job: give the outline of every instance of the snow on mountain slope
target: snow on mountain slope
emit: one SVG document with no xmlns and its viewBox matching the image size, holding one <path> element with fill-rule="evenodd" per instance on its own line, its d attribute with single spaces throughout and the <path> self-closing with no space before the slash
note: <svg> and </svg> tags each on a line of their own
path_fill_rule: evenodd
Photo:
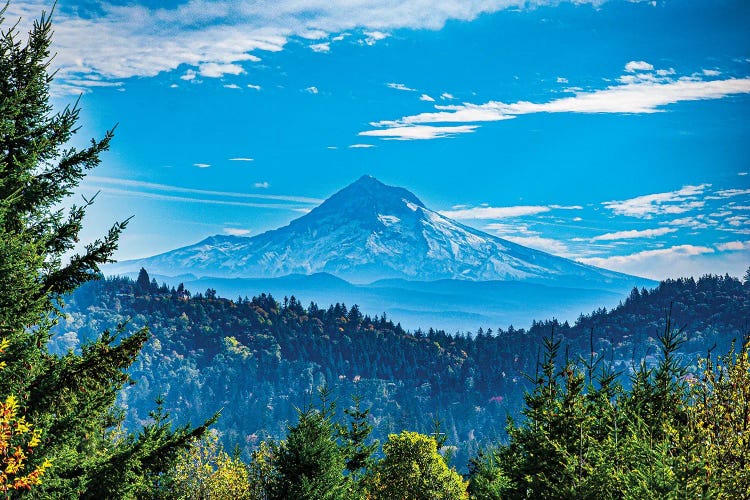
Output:
<svg viewBox="0 0 750 500">
<path fill-rule="evenodd" d="M 144 267 L 151 273 L 170 275 L 190 273 L 200 276 L 229 277 L 278 277 L 296 273 L 303 274 L 326 272 L 355 283 L 362 283 L 391 278 L 422 281 L 457 279 L 476 281 L 497 280 L 517 280 L 541 283 L 572 284 L 579 287 L 588 284 L 596 288 L 627 288 L 645 280 L 589 266 L 516 244 L 459 223 L 429 209 L 413 194 L 402 188 L 387 186 L 372 177 L 364 176 L 328 199 L 310 212 L 284 227 L 252 237 L 214 236 L 193 245 L 152 257 L 118 263 L 104 270 L 109 274 L 132 272 Z"/>
</svg>

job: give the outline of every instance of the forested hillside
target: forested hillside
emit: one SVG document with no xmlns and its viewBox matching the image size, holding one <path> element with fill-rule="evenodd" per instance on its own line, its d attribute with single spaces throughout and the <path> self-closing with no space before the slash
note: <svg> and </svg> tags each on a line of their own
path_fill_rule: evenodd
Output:
<svg viewBox="0 0 750 500">
<path fill-rule="evenodd" d="M 697 359 L 715 347 L 715 352 L 726 352 L 733 339 L 741 338 L 750 316 L 750 285 L 728 275 L 665 281 L 653 290 L 635 290 L 618 308 L 582 315 L 574 325 L 550 320 L 536 322 L 528 329 L 481 329 L 476 332 L 406 331 L 387 317 L 371 316 L 351 305 L 304 306 L 291 297 L 278 300 L 266 295 L 232 300 L 218 297 L 211 289 L 194 295 L 183 288 L 171 289 L 160 286 L 143 273 L 137 282 L 121 277 L 87 283 L 66 300 L 65 319 L 58 326 L 52 347 L 59 352 L 74 349 L 103 329 L 128 321 L 128 330 L 148 326 L 152 336 L 129 372 L 137 385 L 123 389 L 119 402 L 126 408 L 128 426 L 145 423 L 156 396 L 164 395 L 166 408 L 180 420 L 189 419 L 198 422 L 222 408 L 222 415 L 216 426 L 228 448 L 238 445 L 248 454 L 264 439 L 284 437 L 288 423 L 297 420 L 296 408 L 305 406 L 319 386 L 327 385 L 341 408 L 347 407 L 354 392 L 363 396 L 363 407 L 370 407 L 375 437 L 383 441 L 388 434 L 406 429 L 430 434 L 436 418 L 441 420 L 449 445 L 458 447 L 454 462 L 462 469 L 482 445 L 504 438 L 507 415 L 516 416 L 523 406 L 523 394 L 533 386 L 525 375 L 534 375 L 544 338 L 552 335 L 562 343 L 558 356 L 572 359 L 597 357 L 610 361 L 624 383 L 642 360 L 653 366 L 659 353 L 657 335 L 663 331 L 669 308 L 674 326 L 682 327 L 686 341 L 677 353 L 692 371 L 697 371 Z"/>
</svg>

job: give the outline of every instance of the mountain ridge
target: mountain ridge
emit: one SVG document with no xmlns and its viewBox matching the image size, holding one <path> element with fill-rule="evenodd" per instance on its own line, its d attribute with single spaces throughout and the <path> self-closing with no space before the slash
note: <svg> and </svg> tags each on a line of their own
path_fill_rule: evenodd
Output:
<svg viewBox="0 0 750 500">
<path fill-rule="evenodd" d="M 308 213 L 279 228 L 252 237 L 213 235 L 195 244 L 150 257 L 132 260 L 109 266 L 104 270 L 109 274 L 128 273 L 145 266 L 152 273 L 171 275 L 191 273 L 197 276 L 235 278 L 271 278 L 294 274 L 328 273 L 352 283 L 369 283 L 385 279 L 403 279 L 413 281 L 434 281 L 442 279 L 456 279 L 472 281 L 525 281 L 578 287 L 588 284 L 592 287 L 624 291 L 634 286 L 647 286 L 654 283 L 648 280 L 594 267 L 516 244 L 450 219 L 426 207 L 418 197 L 404 188 L 385 185 L 373 177 L 365 175 L 334 194 Z"/>
</svg>

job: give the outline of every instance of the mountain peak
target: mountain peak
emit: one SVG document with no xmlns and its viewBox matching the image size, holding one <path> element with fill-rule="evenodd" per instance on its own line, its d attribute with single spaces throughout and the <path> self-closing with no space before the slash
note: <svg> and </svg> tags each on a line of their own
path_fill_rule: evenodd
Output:
<svg viewBox="0 0 750 500">
<path fill-rule="evenodd" d="M 367 175 L 363 176 L 334 194 L 308 215 L 313 217 L 332 212 L 348 216 L 367 213 L 379 214 L 405 210 L 408 205 L 414 205 L 425 208 L 421 200 L 412 193 L 404 188 L 386 185 L 374 177 Z"/>
<path fill-rule="evenodd" d="M 331 196 L 316 208 L 284 227 L 247 238 L 218 237 L 147 259 L 119 264 L 118 269 L 145 268 L 161 274 L 182 274 L 188 272 L 198 275 L 230 277 L 268 277 L 325 272 L 350 281 L 360 283 L 389 278 L 430 281 L 443 279 L 476 280 L 530 281 L 547 284 L 591 283 L 600 286 L 632 288 L 637 279 L 592 267 L 525 247 L 464 225 L 427 208 L 415 195 L 406 189 L 387 185 L 369 175 L 364 175 Z"/>
</svg>

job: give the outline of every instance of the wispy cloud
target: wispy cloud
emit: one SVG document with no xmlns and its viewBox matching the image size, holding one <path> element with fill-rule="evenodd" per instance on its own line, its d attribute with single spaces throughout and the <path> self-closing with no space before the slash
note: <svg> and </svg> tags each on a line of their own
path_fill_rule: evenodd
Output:
<svg viewBox="0 0 750 500">
<path fill-rule="evenodd" d="M 529 205 L 516 206 L 496 207 L 484 206 L 442 211 L 440 213 L 447 217 L 458 220 L 477 220 L 500 219 L 533 215 L 548 212 L 554 209 L 581 209 L 581 206 L 571 206 L 551 205 L 547 206 Z M 498 227 L 490 227 L 490 229 L 498 229 Z"/>
<path fill-rule="evenodd" d="M 645 250 L 625 255 L 602 257 L 580 258 L 579 261 L 587 264 L 654 279 L 662 279 L 670 277 L 700 276 L 707 273 L 720 274 L 728 273 L 735 276 L 741 276 L 747 268 L 748 256 L 746 250 L 750 249 L 750 241 L 731 241 L 733 242 L 718 243 L 711 245 L 696 245 L 686 244 L 663 248 Z"/>
<path fill-rule="evenodd" d="M 247 229 L 237 228 L 228 227 L 223 229 L 223 231 L 227 234 L 235 236 L 245 236 L 251 233 L 251 230 Z"/>
<path fill-rule="evenodd" d="M 365 149 L 374 147 L 374 145 L 372 144 L 361 143 L 355 143 L 357 144 L 352 144 L 348 147 L 350 148 L 357 149 Z"/>
<path fill-rule="evenodd" d="M 259 91 L 261 90 L 261 86 L 260 85 L 252 84 L 246 84 L 247 88 L 253 89 Z"/>
<path fill-rule="evenodd" d="M 79 15 L 77 9 L 60 7 L 55 14 L 55 33 L 53 51 L 57 53 L 55 64 L 59 69 L 60 83 L 70 78 L 97 76 L 107 80 L 154 76 L 187 65 L 205 77 L 216 77 L 243 71 L 241 64 L 257 61 L 259 51 L 281 51 L 292 36 L 318 40 L 327 35 L 340 33 L 333 41 L 341 39 L 347 31 L 362 30 L 362 44 L 372 45 L 388 37 L 388 31 L 405 28 L 438 30 L 449 20 L 471 21 L 482 14 L 522 6 L 526 3 L 515 0 L 493 0 L 481 2 L 454 0 L 360 0 L 354 9 L 350 0 L 335 0 L 304 2 L 293 0 L 275 0 L 271 9 L 266 2 L 238 2 L 234 0 L 191 0 L 172 7 L 164 7 L 105 2 L 97 3 L 97 9 L 85 9 L 86 15 Z M 6 14 L 8 19 L 25 18 L 21 31 L 44 10 L 49 10 L 50 4 L 47 0 L 18 0 L 11 3 Z M 530 7 L 542 4 L 557 5 L 561 0 L 537 0 L 528 3 Z M 574 3 L 600 4 L 603 0 L 569 0 Z"/>
<path fill-rule="evenodd" d="M 266 181 L 262 181 L 264 182 L 255 182 L 253 185 L 255 188 L 266 189 L 270 187 L 270 184 Z"/>
<path fill-rule="evenodd" d="M 236 157 L 232 158 L 229 158 L 229 161 L 246 162 L 250 162 L 254 161 L 254 159 L 249 157 Z"/>
<path fill-rule="evenodd" d="M 652 66 L 642 61 L 629 62 L 630 72 L 619 78 L 619 83 L 602 89 L 587 92 L 576 90 L 573 96 L 537 103 L 526 101 L 511 103 L 492 101 L 482 104 L 466 103 L 455 105 L 434 105 L 436 111 L 410 115 L 394 120 L 382 120 L 369 124 L 377 129 L 363 133 L 383 137 L 407 139 L 411 138 L 408 128 L 436 124 L 467 124 L 499 121 L 512 119 L 522 115 L 541 113 L 630 114 L 647 114 L 663 111 L 665 106 L 680 102 L 726 98 L 733 95 L 750 93 L 750 78 L 704 79 L 708 75 L 689 76 L 677 78 L 670 75 L 662 76 L 657 72 L 636 72 Z M 440 99 L 453 99 L 452 95 L 444 93 Z M 375 134 L 378 130 L 389 130 L 389 133 Z M 447 137 L 438 135 L 429 138 Z"/>
<path fill-rule="evenodd" d="M 594 257 L 577 259 L 581 262 L 598 267 L 626 272 L 634 273 L 642 276 L 660 278 L 664 274 L 655 274 L 662 264 L 668 268 L 670 261 L 673 265 L 678 261 L 697 256 L 715 253 L 714 249 L 710 247 L 685 244 L 664 248 L 640 251 L 632 254 L 606 257 Z"/>
<path fill-rule="evenodd" d="M 365 31 L 364 33 L 365 37 L 363 41 L 364 44 L 371 46 L 378 42 L 387 38 L 390 35 L 381 31 Z"/>
<path fill-rule="evenodd" d="M 150 191 L 202 195 L 209 196 L 214 196 L 224 198 L 240 198 L 281 201 L 305 204 L 314 204 L 316 205 L 324 201 L 321 199 L 306 197 L 282 195 L 267 195 L 248 193 L 199 189 L 182 187 L 178 186 L 116 178 L 95 176 L 87 176 L 85 182 L 89 187 L 104 189 L 113 186 L 134 189 L 139 193 L 145 193 Z"/>
<path fill-rule="evenodd" d="M 675 232 L 678 230 L 665 227 L 663 228 L 640 230 L 631 230 L 608 233 L 596 236 L 591 239 L 594 241 L 608 241 L 632 239 L 645 238 L 651 238 Z"/>
<path fill-rule="evenodd" d="M 317 94 L 319 93 L 319 89 L 318 88 L 314 86 L 311 86 L 304 89 L 307 92 L 311 94 Z"/>
<path fill-rule="evenodd" d="M 422 94 L 419 99 L 422 101 L 430 102 L 434 102 L 436 100 L 427 94 Z"/>
<path fill-rule="evenodd" d="M 693 186 L 685 186 L 679 190 L 646 195 L 620 201 L 609 201 L 602 203 L 605 207 L 611 210 L 616 214 L 648 219 L 658 214 L 680 214 L 705 205 L 705 201 L 699 199 L 710 186 L 710 183 Z"/>
<path fill-rule="evenodd" d="M 323 43 L 312 44 L 308 47 L 315 52 L 322 53 L 328 53 L 330 50 L 330 42 L 321 42 Z"/>
<path fill-rule="evenodd" d="M 414 92 L 416 89 L 411 88 L 401 83 L 386 83 L 386 86 L 393 89 L 397 90 Z"/>
<path fill-rule="evenodd" d="M 213 62 L 202 64 L 199 67 L 199 74 L 204 77 L 213 78 L 218 78 L 228 74 L 231 75 L 239 75 L 244 73 L 245 71 L 239 64 L 221 64 Z"/>
<path fill-rule="evenodd" d="M 450 137 L 459 134 L 471 133 L 478 127 L 474 125 L 448 126 L 436 126 L 420 125 L 416 126 L 390 127 L 392 128 L 364 131 L 359 133 L 360 136 L 378 137 L 386 139 L 403 140 L 425 140 Z"/>
<path fill-rule="evenodd" d="M 204 168 L 208 168 L 211 167 L 211 164 L 203 163 L 194 163 L 193 166 L 204 169 Z"/>
<path fill-rule="evenodd" d="M 240 89 L 240 87 L 236 84 L 232 83 L 234 84 L 227 84 L 223 85 L 224 88 L 233 89 Z"/>
<path fill-rule="evenodd" d="M 720 190 L 715 193 L 715 195 L 721 198 L 727 198 L 744 195 L 750 195 L 750 189 L 727 189 L 725 190 Z"/>
<path fill-rule="evenodd" d="M 97 191 L 114 195 L 130 197 L 138 199 L 151 199 L 163 201 L 191 203 L 198 204 L 229 206 L 235 206 L 253 208 L 265 208 L 270 209 L 297 210 L 303 208 L 296 205 L 277 203 L 266 203 L 235 201 L 223 199 L 200 198 L 198 197 L 173 195 L 137 190 L 124 189 L 105 186 L 105 187 L 96 188 Z M 90 190 L 91 186 L 86 185 L 81 188 Z"/>
</svg>

